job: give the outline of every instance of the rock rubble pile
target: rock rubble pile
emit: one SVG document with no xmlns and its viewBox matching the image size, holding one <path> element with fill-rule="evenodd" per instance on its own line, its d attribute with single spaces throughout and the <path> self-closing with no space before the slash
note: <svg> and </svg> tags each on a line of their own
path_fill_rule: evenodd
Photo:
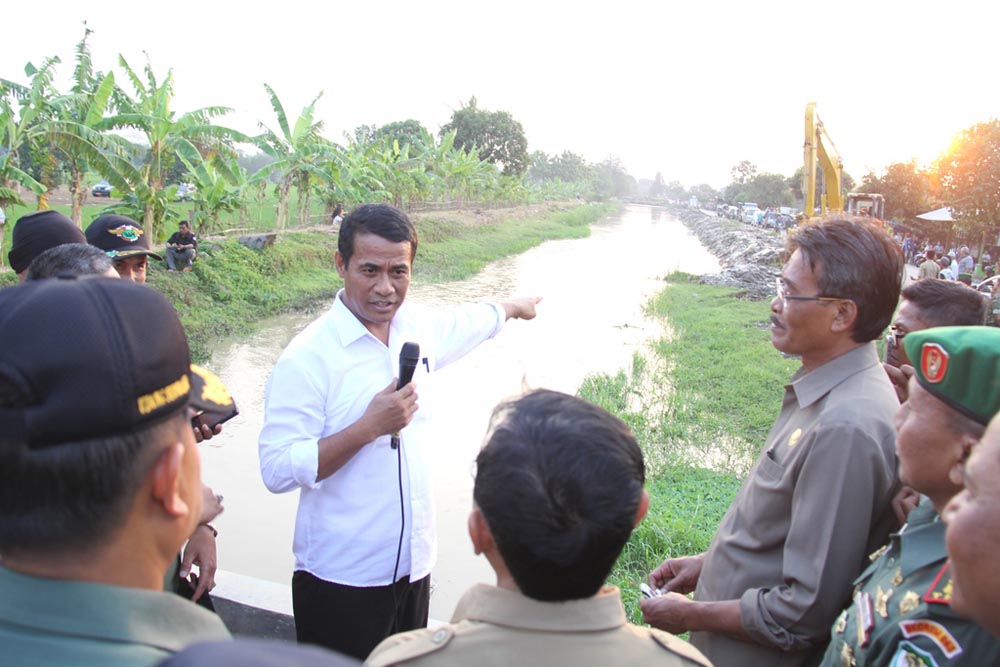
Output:
<svg viewBox="0 0 1000 667">
<path fill-rule="evenodd" d="M 785 233 L 751 227 L 739 222 L 706 214 L 700 211 L 678 207 L 672 210 L 673 214 L 684 223 L 719 260 L 722 267 L 721 273 L 701 276 L 702 283 L 742 288 L 754 295 L 761 297 L 773 295 L 775 278 L 780 272 L 782 252 L 785 244 Z"/>
</svg>

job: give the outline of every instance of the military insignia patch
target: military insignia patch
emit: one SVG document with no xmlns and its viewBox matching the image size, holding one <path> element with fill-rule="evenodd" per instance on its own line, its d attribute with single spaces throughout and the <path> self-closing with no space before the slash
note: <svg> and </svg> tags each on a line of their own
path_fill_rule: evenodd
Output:
<svg viewBox="0 0 1000 667">
<path fill-rule="evenodd" d="M 903 583 L 903 578 L 901 568 L 897 568 L 896 572 L 895 572 L 891 583 L 894 586 L 899 586 Z"/>
<path fill-rule="evenodd" d="M 877 590 L 875 605 L 875 611 L 884 619 L 888 619 L 888 604 L 889 600 L 893 594 L 893 590 L 884 591 L 880 585 Z"/>
<path fill-rule="evenodd" d="M 837 620 L 834 627 L 837 634 L 842 634 L 845 632 L 847 625 L 847 610 L 845 609 L 840 615 Z"/>
<path fill-rule="evenodd" d="M 889 667 L 938 667 L 937 663 L 929 653 L 922 650 L 910 642 L 904 641 L 900 643 L 896 652 L 888 663 Z"/>
<path fill-rule="evenodd" d="M 951 575 L 948 572 L 950 564 L 946 562 L 938 573 L 930 587 L 927 590 L 923 598 L 925 603 L 950 605 L 953 591 L 953 584 Z"/>
<path fill-rule="evenodd" d="M 841 651 L 841 658 L 843 667 L 854 667 L 856 664 L 856 660 L 854 657 L 854 652 L 852 647 L 844 641 Z"/>
<path fill-rule="evenodd" d="M 932 384 L 940 383 L 944 379 L 947 372 L 949 354 L 941 345 L 934 343 L 925 343 L 922 348 L 921 353 L 921 370 L 927 381 Z"/>
<path fill-rule="evenodd" d="M 143 230 L 127 223 L 115 228 L 106 230 L 108 233 L 130 243 L 138 241 L 143 233 Z"/>
<path fill-rule="evenodd" d="M 920 596 L 913 591 L 907 591 L 899 604 L 899 611 L 900 615 L 905 615 L 910 613 L 918 608 L 920 603 Z"/>
<path fill-rule="evenodd" d="M 949 659 L 953 659 L 962 653 L 963 649 L 951 633 L 941 624 L 931 620 L 921 619 L 922 620 L 901 621 L 899 625 L 904 637 L 908 639 L 919 636 L 925 637 L 931 640 Z"/>
<path fill-rule="evenodd" d="M 857 642 L 860 647 L 867 647 L 870 642 L 872 632 L 874 625 L 873 606 L 871 596 L 866 592 L 859 592 L 855 597 L 855 607 L 857 611 L 856 617 L 857 627 Z"/>
</svg>

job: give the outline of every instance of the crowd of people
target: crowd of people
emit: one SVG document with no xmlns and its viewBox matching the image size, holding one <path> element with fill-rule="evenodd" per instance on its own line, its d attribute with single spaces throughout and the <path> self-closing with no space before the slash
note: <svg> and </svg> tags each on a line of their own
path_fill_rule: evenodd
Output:
<svg viewBox="0 0 1000 667">
<path fill-rule="evenodd" d="M 143 284 L 152 250 L 138 223 L 123 216 L 101 216 L 83 232 L 58 212 L 34 213 L 18 221 L 8 259 L 25 284 L 0 290 L 0 637 L 6 665 L 261 665 L 530 664 L 803 665 L 1000 665 L 1000 579 L 992 560 L 1000 542 L 1000 329 L 983 326 L 990 307 L 986 296 L 937 272 L 903 286 L 908 249 L 865 220 L 834 219 L 803 226 L 792 234 L 770 306 L 771 344 L 802 363 L 783 389 L 782 407 L 754 465 L 704 553 L 666 556 L 644 587 L 642 627 L 626 622 L 621 591 L 604 583 L 636 526 L 651 512 L 642 451 L 626 425 L 605 410 L 576 397 L 539 388 L 498 405 L 475 463 L 474 502 L 467 524 L 471 547 L 490 564 L 496 584 L 475 584 L 458 603 L 450 623 L 428 629 L 430 582 L 437 542 L 430 486 L 431 424 L 448 416 L 433 400 L 436 372 L 502 332 L 507 320 L 536 318 L 540 296 L 433 309 L 406 301 L 419 236 L 408 216 L 389 205 L 361 205 L 342 218 L 333 264 L 344 284 L 330 309 L 288 344 L 269 378 L 259 450 L 262 481 L 273 493 L 299 492 L 291 583 L 298 645 L 232 638 L 210 604 L 220 498 L 202 483 L 197 443 L 221 432 L 191 418 L 200 410 L 232 410 L 233 400 L 219 378 L 191 363 L 183 327 L 168 300 Z M 197 245 L 189 227 L 172 236 L 166 254 L 183 270 Z"/>
</svg>

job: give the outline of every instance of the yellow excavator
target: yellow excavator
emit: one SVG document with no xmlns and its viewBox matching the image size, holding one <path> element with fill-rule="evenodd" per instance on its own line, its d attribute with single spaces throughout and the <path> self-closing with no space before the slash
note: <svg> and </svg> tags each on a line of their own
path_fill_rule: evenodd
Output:
<svg viewBox="0 0 1000 667">
<path fill-rule="evenodd" d="M 803 190 L 805 197 L 803 212 L 804 219 L 808 220 L 833 214 L 845 213 L 849 215 L 870 217 L 881 221 L 884 217 L 884 198 L 881 194 L 865 193 L 851 193 L 846 196 L 846 208 L 842 183 L 843 165 L 842 160 L 815 109 L 815 103 L 807 103 L 805 115 L 805 128 Z M 819 212 L 815 209 L 817 165 L 823 170 L 826 193 L 821 195 Z"/>
</svg>

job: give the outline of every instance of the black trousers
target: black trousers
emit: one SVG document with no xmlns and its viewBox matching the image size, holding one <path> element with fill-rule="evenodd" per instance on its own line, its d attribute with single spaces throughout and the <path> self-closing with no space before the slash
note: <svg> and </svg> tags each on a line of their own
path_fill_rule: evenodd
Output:
<svg viewBox="0 0 1000 667">
<path fill-rule="evenodd" d="M 364 660 L 380 641 L 395 633 L 426 627 L 428 619 L 430 586 L 429 575 L 412 584 L 406 576 L 391 585 L 373 587 L 352 587 L 325 581 L 305 571 L 295 571 L 292 580 L 293 608 L 298 642 L 319 645 Z"/>
</svg>

